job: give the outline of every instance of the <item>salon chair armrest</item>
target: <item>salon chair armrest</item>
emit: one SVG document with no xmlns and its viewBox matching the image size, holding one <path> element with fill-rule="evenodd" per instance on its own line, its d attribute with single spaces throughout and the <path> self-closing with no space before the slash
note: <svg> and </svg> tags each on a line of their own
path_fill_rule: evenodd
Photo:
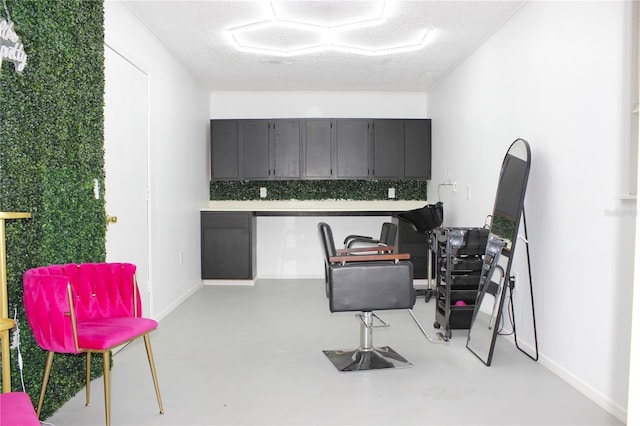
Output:
<svg viewBox="0 0 640 426">
<path fill-rule="evenodd" d="M 373 237 L 369 236 L 360 235 L 352 234 L 353 235 L 349 235 L 344 239 L 343 244 L 346 246 L 351 240 L 355 239 L 369 241 L 369 240 L 373 240 Z"/>
<path fill-rule="evenodd" d="M 336 253 L 339 255 L 346 255 L 354 253 L 366 253 L 377 252 L 381 254 L 384 253 L 390 253 L 394 251 L 394 246 L 381 245 L 381 246 L 364 247 L 352 248 L 336 249 Z"/>
<path fill-rule="evenodd" d="M 342 255 L 329 257 L 329 261 L 333 263 L 361 262 L 368 261 L 387 261 L 391 260 L 395 261 L 404 260 L 409 260 L 411 256 L 409 253 L 392 253 L 388 254 L 382 254 L 360 255 Z"/>
</svg>

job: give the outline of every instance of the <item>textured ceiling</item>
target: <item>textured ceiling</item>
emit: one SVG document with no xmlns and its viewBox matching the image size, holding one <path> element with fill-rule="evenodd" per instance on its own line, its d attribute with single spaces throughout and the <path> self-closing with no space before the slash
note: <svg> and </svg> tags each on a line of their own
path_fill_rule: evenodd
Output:
<svg viewBox="0 0 640 426">
<path fill-rule="evenodd" d="M 333 27 L 376 14 L 368 10 L 379 10 L 383 1 L 356 1 L 277 1 L 256 0 L 208 1 L 126 0 L 127 4 L 139 18 L 209 91 L 367 91 L 424 92 L 465 58 L 522 6 L 525 1 L 456 1 L 426 1 L 388 0 L 388 16 L 382 24 L 340 32 L 347 43 L 377 50 L 404 43 L 414 43 L 429 29 L 426 46 L 419 50 L 389 55 L 367 56 L 330 50 L 293 56 L 280 56 L 237 51 L 230 42 L 229 29 L 267 20 L 277 11 L 279 19 L 295 19 L 318 26 Z M 286 51 L 317 43 L 318 33 L 305 29 L 271 25 L 263 29 L 252 30 L 242 34 L 242 43 L 253 46 L 268 42 L 274 43 L 278 49 Z"/>
</svg>

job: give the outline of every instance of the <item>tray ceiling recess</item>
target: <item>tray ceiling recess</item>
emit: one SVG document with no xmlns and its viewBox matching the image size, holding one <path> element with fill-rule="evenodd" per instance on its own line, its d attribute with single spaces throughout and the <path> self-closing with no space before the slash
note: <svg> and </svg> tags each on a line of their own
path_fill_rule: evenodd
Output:
<svg viewBox="0 0 640 426">
<path fill-rule="evenodd" d="M 518 0 L 490 0 L 468 1 L 443 0 L 127 0 L 122 1 L 137 17 L 196 79 L 203 89 L 216 92 L 426 92 L 467 57 L 527 2 Z"/>
<path fill-rule="evenodd" d="M 233 45 L 239 51 L 278 56 L 291 56 L 321 52 L 331 50 L 352 54 L 373 56 L 407 52 L 422 49 L 435 32 L 426 28 L 397 28 L 388 24 L 388 18 L 392 13 L 393 3 L 385 0 L 373 2 L 314 2 L 306 4 L 287 2 L 269 1 L 267 11 L 270 16 L 265 19 L 228 29 L 228 34 Z"/>
</svg>

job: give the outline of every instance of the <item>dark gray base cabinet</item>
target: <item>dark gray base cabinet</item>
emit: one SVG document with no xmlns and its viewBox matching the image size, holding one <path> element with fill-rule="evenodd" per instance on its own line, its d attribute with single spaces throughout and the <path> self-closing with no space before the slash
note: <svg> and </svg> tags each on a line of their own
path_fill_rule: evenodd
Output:
<svg viewBox="0 0 640 426">
<path fill-rule="evenodd" d="M 254 279 L 256 274 L 256 216 L 251 212 L 220 212 L 202 211 L 201 216 L 201 279 Z"/>
</svg>

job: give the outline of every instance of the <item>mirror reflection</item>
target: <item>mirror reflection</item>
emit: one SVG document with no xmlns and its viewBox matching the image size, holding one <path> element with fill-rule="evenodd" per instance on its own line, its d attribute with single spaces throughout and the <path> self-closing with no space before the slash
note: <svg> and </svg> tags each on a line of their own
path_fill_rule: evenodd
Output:
<svg viewBox="0 0 640 426">
<path fill-rule="evenodd" d="M 521 138 L 512 143 L 503 160 L 497 188 L 489 236 L 484 257 L 474 314 L 469 331 L 467 347 L 488 366 L 491 362 L 504 301 L 504 285 L 510 275 L 512 256 L 515 246 L 524 205 L 524 199 L 530 167 L 530 148 L 528 143 Z"/>
</svg>

